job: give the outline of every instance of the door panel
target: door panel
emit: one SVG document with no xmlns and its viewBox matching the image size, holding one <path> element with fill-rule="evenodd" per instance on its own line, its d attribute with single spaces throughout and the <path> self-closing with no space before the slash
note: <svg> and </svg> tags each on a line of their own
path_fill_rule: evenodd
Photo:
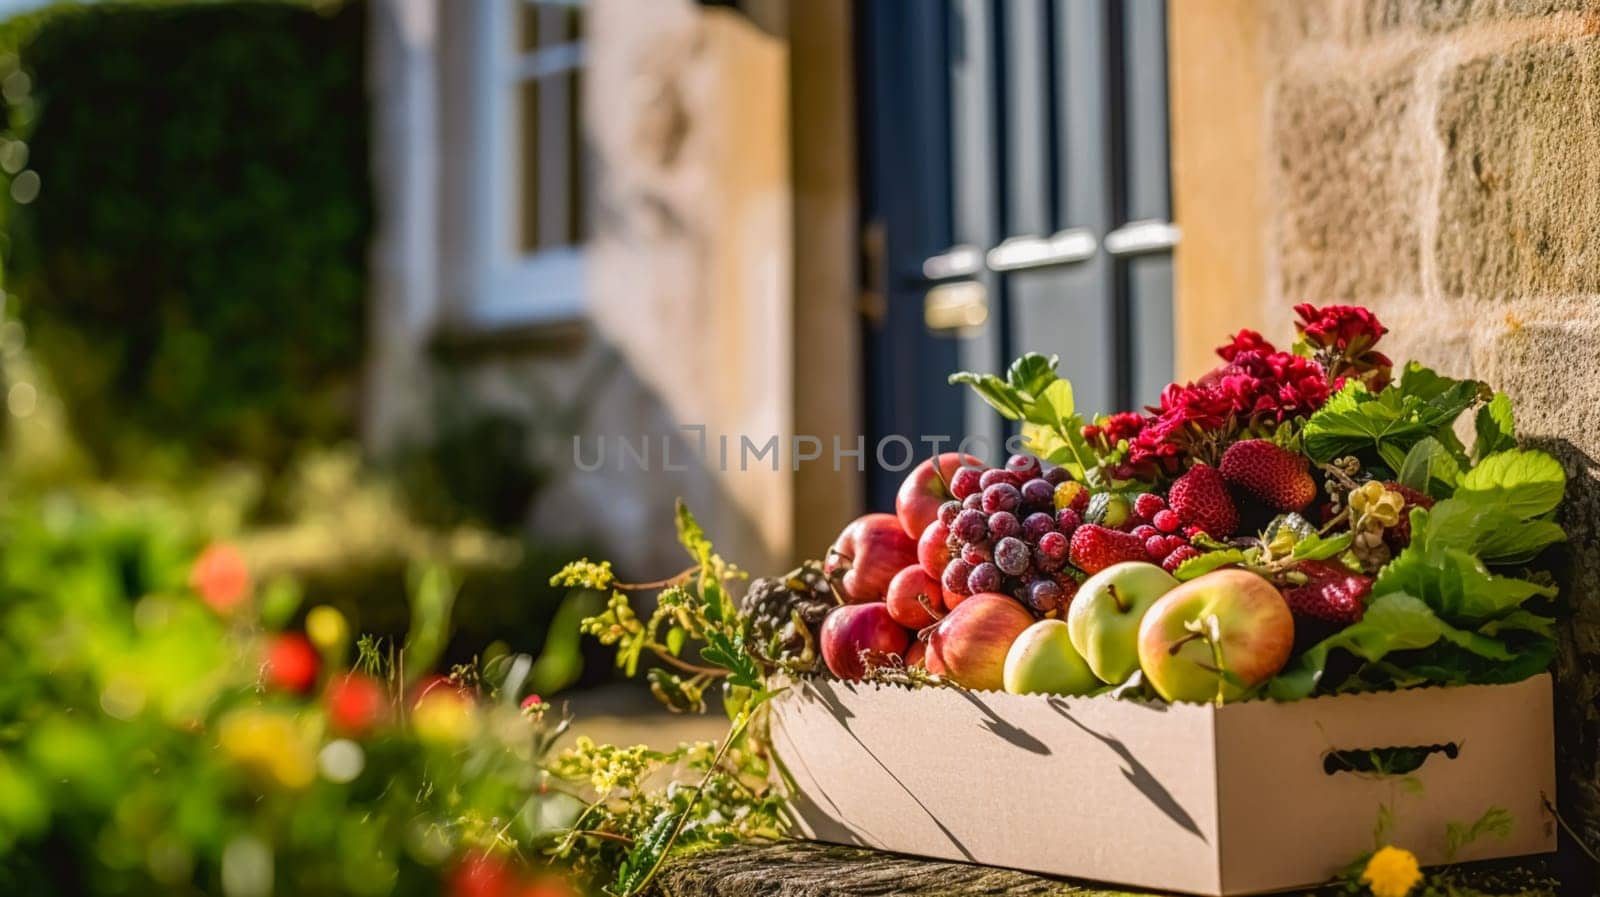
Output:
<svg viewBox="0 0 1600 897">
<path fill-rule="evenodd" d="M 1058 354 L 1084 415 L 1153 403 L 1172 371 L 1171 252 L 1177 233 L 1171 226 L 1167 150 L 1164 0 L 875 0 L 858 5 L 862 122 L 863 229 L 883 256 L 877 268 L 867 252 L 866 372 L 868 438 L 971 435 L 988 439 L 990 460 L 1000 460 L 1004 423 L 977 399 L 944 384 L 953 369 L 997 371 L 1023 351 Z M 899 472 L 869 471 L 869 495 L 877 507 L 891 501 Z"/>
</svg>

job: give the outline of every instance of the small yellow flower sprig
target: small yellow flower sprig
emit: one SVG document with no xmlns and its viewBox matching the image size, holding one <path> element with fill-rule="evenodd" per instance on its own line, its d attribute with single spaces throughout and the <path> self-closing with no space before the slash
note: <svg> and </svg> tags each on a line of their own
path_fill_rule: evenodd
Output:
<svg viewBox="0 0 1600 897">
<path fill-rule="evenodd" d="M 1359 880 L 1368 887 L 1374 897 L 1407 897 L 1421 880 L 1422 876 L 1419 863 L 1415 855 L 1407 850 L 1390 845 L 1386 845 L 1375 852 L 1368 861 Z"/>
</svg>

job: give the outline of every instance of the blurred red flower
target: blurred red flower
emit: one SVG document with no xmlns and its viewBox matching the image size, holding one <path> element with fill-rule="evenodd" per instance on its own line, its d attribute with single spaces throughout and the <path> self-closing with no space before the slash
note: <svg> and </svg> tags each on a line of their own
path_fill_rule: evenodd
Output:
<svg viewBox="0 0 1600 897">
<path fill-rule="evenodd" d="M 335 730 L 345 735 L 362 736 L 371 732 L 387 715 L 388 695 L 382 684 L 371 676 L 357 672 L 349 672 L 332 680 L 327 687 L 324 698 L 330 722 Z"/>
<path fill-rule="evenodd" d="M 309 691 L 315 682 L 320 662 L 317 652 L 308 639 L 300 633 L 284 633 L 273 637 L 269 642 L 264 653 L 263 664 L 263 676 L 269 686 L 279 690 L 303 693 Z"/>
<path fill-rule="evenodd" d="M 213 543 L 204 549 L 191 568 L 189 583 L 207 605 L 220 614 L 228 614 L 249 598 L 251 586 L 249 570 L 242 556 L 234 546 L 226 543 Z"/>
<path fill-rule="evenodd" d="M 448 897 L 510 897 L 517 882 L 516 871 L 506 859 L 496 854 L 473 852 L 462 858 L 449 874 L 446 891 Z"/>
</svg>

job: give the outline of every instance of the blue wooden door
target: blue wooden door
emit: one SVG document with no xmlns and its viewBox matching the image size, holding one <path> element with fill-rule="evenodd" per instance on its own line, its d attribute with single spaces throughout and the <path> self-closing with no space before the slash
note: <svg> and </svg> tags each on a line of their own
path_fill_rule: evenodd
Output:
<svg viewBox="0 0 1600 897">
<path fill-rule="evenodd" d="M 949 372 L 963 369 L 997 371 L 1023 351 L 1058 354 L 1086 415 L 1152 404 L 1172 373 L 1171 251 L 1178 235 L 1170 223 L 1164 0 L 872 0 L 858 4 L 866 413 L 869 442 L 900 434 L 920 446 L 924 437 L 981 437 L 999 457 L 1003 423 L 974 397 L 944 383 Z M 899 474 L 872 468 L 867 487 L 874 507 L 891 502 Z"/>
</svg>

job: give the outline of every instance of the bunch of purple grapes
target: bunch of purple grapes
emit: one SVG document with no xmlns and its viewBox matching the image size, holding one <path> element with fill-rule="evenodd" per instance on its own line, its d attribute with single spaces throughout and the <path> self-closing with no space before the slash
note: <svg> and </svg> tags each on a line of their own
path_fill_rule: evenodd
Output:
<svg viewBox="0 0 1600 897">
<path fill-rule="evenodd" d="M 1044 470 L 1038 458 L 1021 454 L 1010 457 L 1003 469 L 960 468 L 948 484 L 955 499 L 940 506 L 939 520 L 947 530 L 951 557 L 943 572 L 942 585 L 948 592 L 962 596 L 984 593 L 1009 594 L 1042 616 L 1063 610 L 1077 590 L 1078 580 L 1068 562 L 1071 534 L 1082 523 L 1081 507 L 1068 506 L 1057 509 L 1056 491 L 1070 479 L 1064 469 Z"/>
</svg>

